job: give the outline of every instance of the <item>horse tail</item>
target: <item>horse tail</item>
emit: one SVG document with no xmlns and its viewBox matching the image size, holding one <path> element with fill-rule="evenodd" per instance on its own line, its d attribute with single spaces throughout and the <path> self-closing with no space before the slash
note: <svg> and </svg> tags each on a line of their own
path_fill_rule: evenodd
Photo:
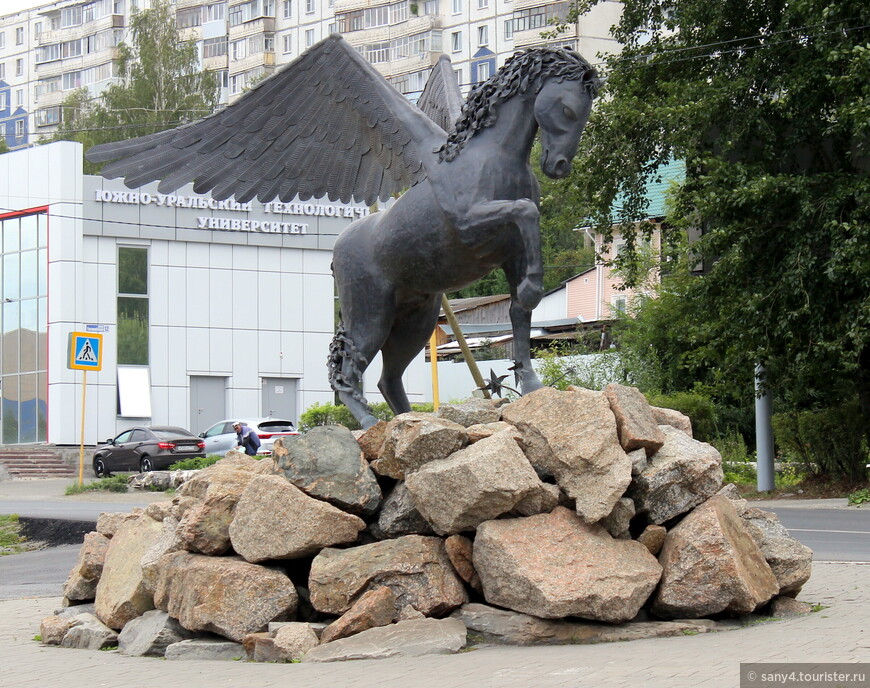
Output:
<svg viewBox="0 0 870 688">
<path fill-rule="evenodd" d="M 357 350 L 353 342 L 347 334 L 343 321 L 340 321 L 336 332 L 330 345 L 327 364 L 329 380 L 332 389 L 337 392 L 346 392 L 362 403 L 366 403 L 361 390 L 362 373 L 361 369 L 367 368 L 367 360 Z M 359 380 L 359 384 L 354 383 Z"/>
</svg>

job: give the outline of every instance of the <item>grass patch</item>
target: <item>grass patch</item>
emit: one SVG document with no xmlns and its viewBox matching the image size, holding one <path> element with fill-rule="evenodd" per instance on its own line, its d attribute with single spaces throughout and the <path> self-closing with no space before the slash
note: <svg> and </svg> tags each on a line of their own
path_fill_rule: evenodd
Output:
<svg viewBox="0 0 870 688">
<path fill-rule="evenodd" d="M 33 638 L 33 640 L 38 642 L 42 642 L 42 637 L 40 634 L 36 634 Z"/>
<path fill-rule="evenodd" d="M 209 455 L 205 457 L 189 458 L 180 460 L 170 465 L 168 470 L 198 470 L 210 466 L 219 461 L 224 457 L 217 455 Z"/>
<path fill-rule="evenodd" d="M 848 503 L 851 505 L 859 505 L 867 503 L 870 503 L 870 488 L 866 488 L 850 493 L 848 496 Z"/>
<path fill-rule="evenodd" d="M 11 515 L 0 515 L 0 555 L 15 554 L 25 550 L 24 544 L 25 538 L 20 535 L 20 528 L 19 517 L 15 514 Z"/>
<path fill-rule="evenodd" d="M 74 495 L 92 491 L 117 492 L 127 492 L 128 488 L 128 475 L 116 475 L 80 485 L 75 483 L 67 487 L 65 491 L 65 495 Z"/>
</svg>

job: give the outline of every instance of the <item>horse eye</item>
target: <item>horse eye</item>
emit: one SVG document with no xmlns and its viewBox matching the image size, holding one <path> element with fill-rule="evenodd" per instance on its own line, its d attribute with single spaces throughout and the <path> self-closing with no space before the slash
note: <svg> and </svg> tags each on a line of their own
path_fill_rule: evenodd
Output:
<svg viewBox="0 0 870 688">
<path fill-rule="evenodd" d="M 563 106 L 563 113 L 568 119 L 573 120 L 577 120 L 577 116 L 575 112 L 570 108 L 566 106 Z"/>
</svg>

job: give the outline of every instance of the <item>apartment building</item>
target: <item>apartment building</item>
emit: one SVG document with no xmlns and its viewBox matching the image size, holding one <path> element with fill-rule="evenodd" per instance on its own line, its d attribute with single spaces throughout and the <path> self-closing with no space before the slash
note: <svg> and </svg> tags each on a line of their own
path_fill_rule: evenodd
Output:
<svg viewBox="0 0 870 688">
<path fill-rule="evenodd" d="M 619 45 L 609 36 L 609 28 L 620 18 L 621 2 L 605 0 L 555 38 L 542 38 L 551 21 L 565 18 L 570 2 L 561 0 L 174 0 L 177 22 L 185 39 L 197 41 L 202 67 L 215 72 L 222 87 L 221 103 L 237 99 L 245 90 L 334 31 L 340 33 L 400 91 L 414 99 L 422 89 L 435 62 L 442 53 L 449 54 L 464 92 L 493 74 L 517 49 L 548 44 L 570 46 L 594 62 L 598 54 L 618 51 Z M 73 89 L 85 86 L 95 96 L 116 78 L 117 44 L 127 39 L 132 11 L 149 7 L 151 0 L 60 0 L 42 4 L 35 0 L 33 8 L 0 17 L 0 133 L 11 150 L 34 144 L 51 135 L 60 120 L 60 105 Z"/>
</svg>

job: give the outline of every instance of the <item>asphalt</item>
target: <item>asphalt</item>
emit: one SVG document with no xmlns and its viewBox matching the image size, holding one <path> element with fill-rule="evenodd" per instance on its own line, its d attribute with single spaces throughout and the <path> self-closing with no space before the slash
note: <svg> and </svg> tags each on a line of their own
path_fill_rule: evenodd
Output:
<svg viewBox="0 0 870 688">
<path fill-rule="evenodd" d="M 866 663 L 860 668 L 870 679 L 870 637 L 867 630 L 870 611 L 870 564 L 815 562 L 813 574 L 798 599 L 820 606 L 820 610 L 805 616 L 761 623 L 732 631 L 610 644 L 532 647 L 486 647 L 454 655 L 318 664 L 292 664 L 284 665 L 205 661 L 172 662 L 156 659 L 122 657 L 116 651 L 100 652 L 44 647 L 32 638 L 38 633 L 40 619 L 52 613 L 60 604 L 59 597 L 31 597 L 0 602 L 0 688 L 93 688 L 102 686 L 211 688 L 237 686 L 310 688 L 328 686 L 427 688 L 510 688 L 563 687 L 578 688 L 608 686 L 671 688 L 686 686 L 741 687 L 740 663 Z M 56 481 L 40 481 L 42 485 L 12 485 L 0 481 L 0 499 L 37 499 L 58 497 Z M 117 505 L 134 504 L 129 495 L 112 495 Z M 834 686 L 834 682 L 799 683 L 801 686 Z M 827 508 L 842 508 L 845 503 L 833 502 Z"/>
</svg>

